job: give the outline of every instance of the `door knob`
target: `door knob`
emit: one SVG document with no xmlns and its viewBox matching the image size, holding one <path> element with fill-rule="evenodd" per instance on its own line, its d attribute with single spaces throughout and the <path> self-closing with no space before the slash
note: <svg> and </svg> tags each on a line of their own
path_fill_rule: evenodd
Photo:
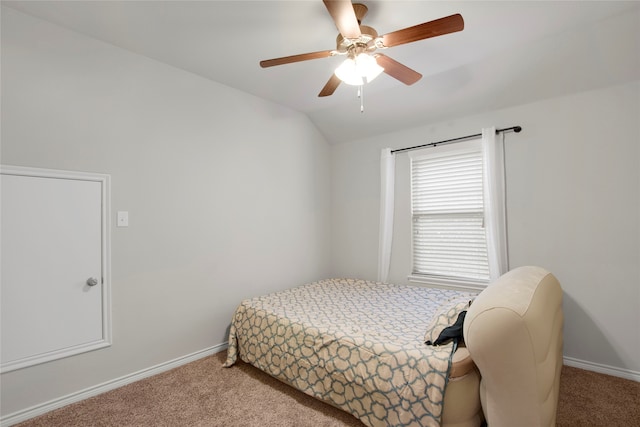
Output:
<svg viewBox="0 0 640 427">
<path fill-rule="evenodd" d="M 91 278 L 87 279 L 86 284 L 89 286 L 94 286 L 98 284 L 98 280 L 94 277 L 89 277 Z"/>
</svg>

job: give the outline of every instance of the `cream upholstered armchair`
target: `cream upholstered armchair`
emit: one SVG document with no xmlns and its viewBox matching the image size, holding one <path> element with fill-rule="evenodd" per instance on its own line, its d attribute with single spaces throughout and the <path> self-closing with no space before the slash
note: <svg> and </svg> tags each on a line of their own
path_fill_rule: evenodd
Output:
<svg viewBox="0 0 640 427">
<path fill-rule="evenodd" d="M 480 397 L 485 418 L 489 427 L 512 427 L 516 426 L 543 427 L 555 425 L 562 357 L 563 332 L 562 290 L 558 281 L 551 273 L 539 267 L 518 267 L 507 273 L 491 284 L 474 300 L 466 315 L 464 326 L 464 334 L 466 345 L 481 374 Z"/>
</svg>

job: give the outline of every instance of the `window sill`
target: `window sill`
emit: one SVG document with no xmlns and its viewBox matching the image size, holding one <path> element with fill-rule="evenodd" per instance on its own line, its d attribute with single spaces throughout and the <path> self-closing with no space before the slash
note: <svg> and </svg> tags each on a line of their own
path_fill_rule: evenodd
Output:
<svg viewBox="0 0 640 427">
<path fill-rule="evenodd" d="M 411 282 L 424 284 L 438 288 L 462 290 L 475 292 L 479 292 L 483 290 L 487 287 L 488 283 L 473 282 L 469 282 L 452 279 L 415 275 L 408 275 L 408 281 Z"/>
</svg>

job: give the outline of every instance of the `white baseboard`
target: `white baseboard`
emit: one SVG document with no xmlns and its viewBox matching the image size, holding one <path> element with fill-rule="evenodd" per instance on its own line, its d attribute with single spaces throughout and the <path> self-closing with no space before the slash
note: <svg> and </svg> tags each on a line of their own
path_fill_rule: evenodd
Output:
<svg viewBox="0 0 640 427">
<path fill-rule="evenodd" d="M 565 356 L 563 359 L 565 365 L 600 373 L 628 379 L 638 382 L 640 382 L 640 372 L 606 365 L 592 362 L 585 361 Z"/>
<path fill-rule="evenodd" d="M 0 418 L 0 427 L 7 427 L 27 420 L 65 406 L 100 394 L 180 366 L 227 349 L 228 343 L 216 345 L 163 363 L 106 382 L 35 406 L 9 414 Z"/>
</svg>

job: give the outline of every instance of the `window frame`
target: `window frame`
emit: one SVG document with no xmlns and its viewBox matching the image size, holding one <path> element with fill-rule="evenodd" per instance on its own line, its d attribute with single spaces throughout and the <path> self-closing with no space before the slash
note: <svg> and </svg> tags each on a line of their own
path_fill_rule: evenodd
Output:
<svg viewBox="0 0 640 427">
<path fill-rule="evenodd" d="M 481 208 L 481 212 L 476 213 L 484 218 L 485 212 L 484 195 L 485 189 L 484 181 L 486 178 L 484 172 L 484 166 L 485 160 L 482 147 L 482 138 L 475 138 L 470 140 L 449 144 L 445 144 L 426 148 L 409 153 L 410 161 L 409 174 L 410 172 L 409 181 L 410 185 L 409 198 L 410 204 L 409 215 L 411 235 L 411 272 L 408 277 L 408 281 L 426 284 L 437 287 L 453 288 L 457 288 L 469 290 L 480 290 L 485 288 L 490 282 L 489 277 L 485 280 L 459 276 L 444 276 L 429 274 L 422 274 L 416 270 L 415 261 L 415 249 L 414 192 L 413 173 L 415 160 L 448 156 L 454 153 L 479 153 L 482 161 L 482 176 L 481 195 L 483 202 Z M 484 237 L 485 245 L 488 245 L 487 237 L 485 232 Z M 487 259 L 486 264 L 487 271 L 489 268 L 489 260 Z"/>
</svg>

